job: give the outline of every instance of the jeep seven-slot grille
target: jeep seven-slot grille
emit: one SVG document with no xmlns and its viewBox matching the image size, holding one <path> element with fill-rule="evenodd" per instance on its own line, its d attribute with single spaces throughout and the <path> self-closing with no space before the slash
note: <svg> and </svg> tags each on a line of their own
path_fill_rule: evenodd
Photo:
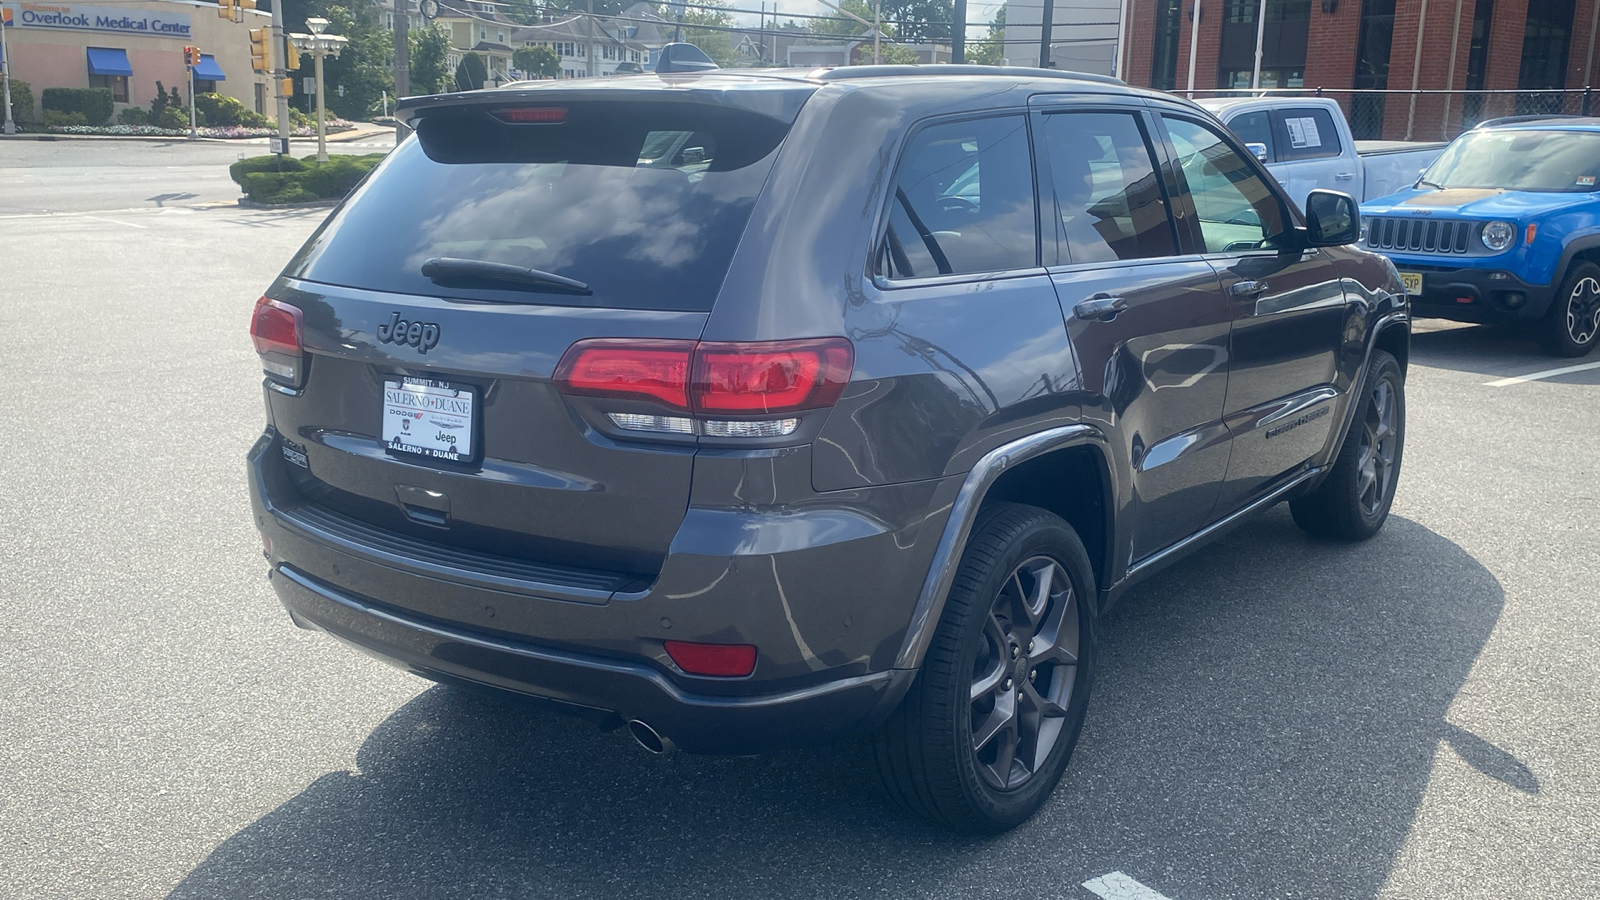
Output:
<svg viewBox="0 0 1600 900">
<path fill-rule="evenodd" d="M 1475 223 L 1468 221 L 1421 218 L 1397 218 L 1376 217 L 1369 219 L 1367 244 L 1371 249 L 1437 253 L 1464 254 L 1468 252 Z"/>
</svg>

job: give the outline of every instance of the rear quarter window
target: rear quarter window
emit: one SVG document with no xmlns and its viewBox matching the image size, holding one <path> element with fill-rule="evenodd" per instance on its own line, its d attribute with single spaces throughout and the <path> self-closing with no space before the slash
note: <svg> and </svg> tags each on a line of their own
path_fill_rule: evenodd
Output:
<svg viewBox="0 0 1600 900">
<path fill-rule="evenodd" d="M 765 116 L 706 104 L 594 102 L 559 104 L 565 121 L 511 124 L 500 120 L 484 106 L 425 115 L 416 131 L 306 244 L 284 274 L 313 282 L 400 293 L 574 306 L 709 311 L 788 126 Z M 587 283 L 590 294 L 512 290 L 486 283 L 440 285 L 422 273 L 425 262 L 438 258 L 473 260 L 530 268 Z"/>
</svg>

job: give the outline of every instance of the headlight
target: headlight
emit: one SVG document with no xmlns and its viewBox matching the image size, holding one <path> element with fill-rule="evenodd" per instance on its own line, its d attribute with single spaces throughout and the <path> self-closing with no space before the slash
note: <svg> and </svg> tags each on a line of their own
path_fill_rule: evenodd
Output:
<svg viewBox="0 0 1600 900">
<path fill-rule="evenodd" d="M 1492 251 L 1499 252 L 1508 249 L 1516 239 L 1516 229 L 1512 223 L 1501 221 L 1495 221 L 1487 224 L 1484 228 L 1481 239 L 1485 247 Z"/>
</svg>

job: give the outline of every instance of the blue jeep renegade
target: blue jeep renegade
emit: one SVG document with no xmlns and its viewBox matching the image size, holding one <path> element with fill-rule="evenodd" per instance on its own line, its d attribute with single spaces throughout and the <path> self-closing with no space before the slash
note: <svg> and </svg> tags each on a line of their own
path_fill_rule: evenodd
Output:
<svg viewBox="0 0 1600 900">
<path fill-rule="evenodd" d="M 1543 345 L 1553 355 L 1577 357 L 1592 351 L 1600 330 L 1600 197 L 1595 193 L 1600 175 L 1600 118 L 1520 117 L 1489 122 L 1459 136 L 1410 189 L 1363 204 L 1363 246 L 1391 257 L 1412 297 L 1414 315 L 1480 323 L 1516 321 L 1536 322 Z"/>
</svg>

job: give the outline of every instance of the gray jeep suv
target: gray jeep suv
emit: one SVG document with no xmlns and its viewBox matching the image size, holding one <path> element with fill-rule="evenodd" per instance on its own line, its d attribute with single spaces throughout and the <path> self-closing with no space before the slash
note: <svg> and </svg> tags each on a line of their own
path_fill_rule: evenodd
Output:
<svg viewBox="0 0 1600 900">
<path fill-rule="evenodd" d="M 398 112 L 415 130 L 325 222 L 258 302 L 250 330 L 264 367 L 268 429 L 249 454 L 253 506 L 276 591 L 293 619 L 431 679 L 503 687 L 630 730 L 648 748 L 743 754 L 867 731 L 890 796 L 950 828 L 994 832 L 1021 823 L 1048 798 L 1079 736 L 1094 674 L 1096 617 L 1132 584 L 1254 512 L 1286 498 L 1307 531 L 1348 540 L 1372 536 L 1386 518 L 1401 464 L 1409 325 L 1404 289 L 1386 260 L 1353 248 L 1359 217 L 1349 196 L 1319 192 L 1303 216 L 1229 132 L 1192 103 L 1093 77 L 1003 68 L 934 66 L 619 77 L 407 99 Z"/>
</svg>

